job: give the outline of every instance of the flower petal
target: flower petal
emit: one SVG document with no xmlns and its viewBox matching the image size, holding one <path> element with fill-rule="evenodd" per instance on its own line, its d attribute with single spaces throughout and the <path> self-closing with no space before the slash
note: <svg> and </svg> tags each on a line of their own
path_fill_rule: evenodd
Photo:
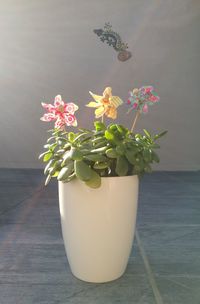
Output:
<svg viewBox="0 0 200 304">
<path fill-rule="evenodd" d="M 43 108 L 44 108 L 49 112 L 54 112 L 55 111 L 55 107 L 53 105 L 44 103 L 43 102 L 41 103 Z"/>
<path fill-rule="evenodd" d="M 120 105 L 124 103 L 123 102 L 118 96 L 112 96 L 111 98 L 110 96 L 109 102 L 110 100 L 110 104 L 116 108 Z"/>
<path fill-rule="evenodd" d="M 78 110 L 78 106 L 73 103 L 66 103 L 64 107 L 65 112 L 67 112 L 71 114 L 74 114 L 75 111 Z"/>
<path fill-rule="evenodd" d="M 106 111 L 104 107 L 102 106 L 101 106 L 95 110 L 95 117 L 98 118 L 103 116 Z"/>
<path fill-rule="evenodd" d="M 154 102 L 152 103 L 157 102 L 160 100 L 159 96 L 152 94 L 151 94 L 149 98 L 149 101 Z"/>
<path fill-rule="evenodd" d="M 56 116 L 52 113 L 47 113 L 43 115 L 44 116 L 39 119 L 46 122 L 48 122 L 52 121 L 56 119 Z"/>
<path fill-rule="evenodd" d="M 62 99 L 61 95 L 57 95 L 54 100 L 54 106 L 57 107 L 62 105 L 63 107 L 64 105 L 64 101 Z"/>
<path fill-rule="evenodd" d="M 69 114 L 65 116 L 65 121 L 67 126 L 73 126 L 77 125 L 77 122 L 75 116 L 71 114 Z"/>
<path fill-rule="evenodd" d="M 146 104 L 145 103 L 142 109 L 143 113 L 147 113 L 148 111 L 148 105 Z"/>
<path fill-rule="evenodd" d="M 57 119 L 55 123 L 55 128 L 63 130 L 65 129 L 65 121 L 61 119 Z"/>
<path fill-rule="evenodd" d="M 154 90 L 153 86 L 143 86 L 143 88 L 142 86 L 140 90 L 143 91 L 144 94 L 148 94 L 152 92 Z"/>
<path fill-rule="evenodd" d="M 91 107 L 95 108 L 100 106 L 99 103 L 91 101 L 92 102 L 90 102 L 85 106 L 90 107 Z"/>
<path fill-rule="evenodd" d="M 108 95 L 108 97 L 112 97 L 112 88 L 110 87 L 106 87 L 103 93 L 103 97 L 107 97 Z"/>
<path fill-rule="evenodd" d="M 110 118 L 115 119 L 117 118 L 117 111 L 115 107 L 113 106 L 114 107 L 110 107 L 106 110 L 105 115 Z"/>
<path fill-rule="evenodd" d="M 90 91 L 89 92 L 90 94 L 96 102 L 100 103 L 103 97 L 103 96 L 98 95 L 94 94 Z"/>
</svg>

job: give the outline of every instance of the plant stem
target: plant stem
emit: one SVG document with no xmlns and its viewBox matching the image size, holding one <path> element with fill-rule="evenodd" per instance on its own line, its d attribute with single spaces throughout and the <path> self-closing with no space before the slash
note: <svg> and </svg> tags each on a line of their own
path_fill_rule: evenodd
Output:
<svg viewBox="0 0 200 304">
<path fill-rule="evenodd" d="M 104 123 L 104 113 L 102 116 L 102 123 Z"/>
<path fill-rule="evenodd" d="M 135 119 L 134 118 L 133 124 L 131 128 L 131 132 L 133 132 L 135 126 L 138 119 L 140 115 L 140 110 L 138 110 L 136 114 Z"/>
</svg>

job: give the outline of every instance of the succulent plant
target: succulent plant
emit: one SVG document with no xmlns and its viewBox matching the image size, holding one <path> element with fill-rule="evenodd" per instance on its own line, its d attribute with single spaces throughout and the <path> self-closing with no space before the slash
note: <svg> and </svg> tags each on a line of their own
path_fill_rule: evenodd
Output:
<svg viewBox="0 0 200 304">
<path fill-rule="evenodd" d="M 159 138 L 166 134 L 167 131 L 152 136 L 147 130 L 143 130 L 144 134 L 136 134 L 130 131 L 122 125 L 113 123 L 107 126 L 99 120 L 94 123 L 94 130 L 81 129 L 76 133 L 58 129 L 52 130 L 52 136 L 48 139 L 47 144 L 43 147 L 47 150 L 39 156 L 47 163 L 44 172 L 47 176 L 45 184 L 48 184 L 52 177 L 56 177 L 58 181 L 69 182 L 76 177 L 92 188 L 98 188 L 101 184 L 101 177 L 127 176 L 136 174 L 140 176 L 147 172 L 152 172 L 151 165 L 153 162 L 159 163 L 159 157 L 155 151 L 160 146 L 156 143 Z"/>
</svg>

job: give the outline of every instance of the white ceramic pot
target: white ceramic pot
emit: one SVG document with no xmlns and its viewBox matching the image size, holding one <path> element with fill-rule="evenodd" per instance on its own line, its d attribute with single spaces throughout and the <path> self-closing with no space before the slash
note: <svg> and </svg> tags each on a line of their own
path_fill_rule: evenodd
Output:
<svg viewBox="0 0 200 304">
<path fill-rule="evenodd" d="M 125 272 L 132 246 L 134 235 L 136 220 L 138 196 L 138 176 L 113 177 L 106 177 L 102 178 L 102 184 L 100 188 L 96 189 L 91 189 L 78 179 L 75 179 L 68 183 L 59 182 L 59 201 L 62 231 L 66 252 L 71 270 L 75 277 L 88 282 L 106 282 L 114 280 L 120 277 Z"/>
</svg>

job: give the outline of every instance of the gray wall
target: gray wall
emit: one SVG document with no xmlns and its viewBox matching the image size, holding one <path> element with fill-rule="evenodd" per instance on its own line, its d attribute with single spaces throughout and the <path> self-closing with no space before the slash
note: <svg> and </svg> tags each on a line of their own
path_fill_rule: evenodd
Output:
<svg viewBox="0 0 200 304">
<path fill-rule="evenodd" d="M 199 48 L 200 0 L 103 0 L 99 1 L 91 0 L 0 0 L 0 35 L 1 39 L 0 52 L 0 167 L 28 167 L 36 168 L 42 166 L 37 159 L 47 136 L 46 130 L 52 127 L 51 124 L 39 122 L 43 112 L 40 101 L 52 102 L 54 96 L 60 93 L 66 101 L 73 101 L 80 105 L 80 110 L 77 115 L 80 126 L 87 127 L 92 125 L 93 112 L 83 106 L 90 100 L 88 90 L 101 93 L 105 86 L 112 86 L 115 94 L 127 99 L 128 92 L 131 88 L 143 85 L 151 84 L 155 86 L 161 98 L 160 104 L 150 108 L 149 114 L 143 117 L 137 125 L 137 129 L 146 128 L 151 131 L 168 129 L 169 133 L 162 143 L 162 149 L 160 150 L 161 162 L 155 169 L 174 170 L 196 170 L 200 168 L 199 115 L 200 111 L 199 94 L 200 55 Z M 124 63 L 117 60 L 115 51 L 101 42 L 96 35 L 92 32 L 94 28 L 102 27 L 107 20 L 111 23 L 114 29 L 120 33 L 123 40 L 129 44 L 129 49 L 133 52 L 133 57 Z M 131 121 L 131 116 L 126 116 L 126 107 L 120 109 L 119 121 L 130 127 Z"/>
</svg>

